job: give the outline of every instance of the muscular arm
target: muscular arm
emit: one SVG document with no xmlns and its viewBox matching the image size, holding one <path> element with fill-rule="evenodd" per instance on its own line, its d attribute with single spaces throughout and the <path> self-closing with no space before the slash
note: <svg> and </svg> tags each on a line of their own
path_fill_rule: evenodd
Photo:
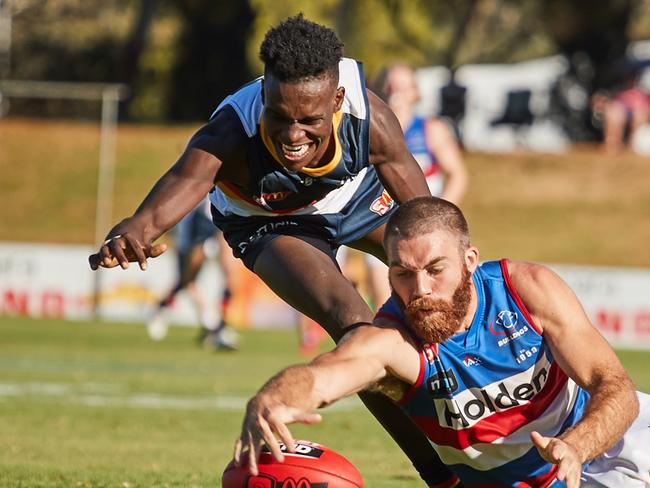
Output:
<svg viewBox="0 0 650 488">
<path fill-rule="evenodd" d="M 399 121 L 387 105 L 377 96 L 377 95 L 367 90 L 370 107 L 370 162 L 374 165 L 379 177 L 387 191 L 399 204 L 419 196 L 429 196 L 430 192 L 421 169 L 407 148 Z"/>
<path fill-rule="evenodd" d="M 146 266 L 146 259 L 160 254 L 165 248 L 152 245 L 154 241 L 173 226 L 205 197 L 221 174 L 230 170 L 221 162 L 235 158 L 242 132 L 238 121 L 230 110 L 223 110 L 215 119 L 198 131 L 190 141 L 187 148 L 175 164 L 159 179 L 132 216 L 120 222 L 107 235 L 108 242 L 101 247 L 100 251 L 89 258 L 92 269 L 96 269 L 100 266 L 110 268 L 119 265 L 126 269 L 129 262 L 137 261 L 143 270 Z"/>
<path fill-rule="evenodd" d="M 458 204 L 460 200 L 464 195 L 467 189 L 468 175 L 459 146 L 451 131 L 442 120 L 436 118 L 427 120 L 426 129 L 426 142 L 430 152 L 434 153 L 444 177 L 444 189 L 441 197 L 453 203 Z"/>
<path fill-rule="evenodd" d="M 289 449 L 294 443 L 286 424 L 295 422 L 312 423 L 319 421 L 321 417 L 312 413 L 316 408 L 333 403 L 339 399 L 357 392 L 390 375 L 408 383 L 415 383 L 419 370 L 419 359 L 416 351 L 398 330 L 367 326 L 356 329 L 345 336 L 334 350 L 318 357 L 309 364 L 292 366 L 280 372 L 265 384 L 249 402 L 240 437 L 235 447 L 235 461 L 240 463 L 242 451 L 248 448 L 251 473 L 257 474 L 256 462 L 262 442 L 268 445 L 276 459 L 282 461 L 283 457 L 273 433 L 277 434 Z"/>
<path fill-rule="evenodd" d="M 555 359 L 564 372 L 591 395 L 584 417 L 574 427 L 555 438 L 546 438 L 534 433 L 533 440 L 543 456 L 549 461 L 559 464 L 558 477 L 566 476 L 568 487 L 578 486 L 581 465 L 604 452 L 620 439 L 637 415 L 639 407 L 634 385 L 612 349 L 590 322 L 577 298 L 565 282 L 549 269 L 542 266 L 512 261 L 509 265 L 512 281 L 520 296 L 536 323 L 541 327 Z"/>
</svg>

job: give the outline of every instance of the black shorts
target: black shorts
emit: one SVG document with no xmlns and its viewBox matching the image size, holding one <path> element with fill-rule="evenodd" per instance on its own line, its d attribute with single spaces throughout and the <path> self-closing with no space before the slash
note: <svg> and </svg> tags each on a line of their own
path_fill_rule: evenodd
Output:
<svg viewBox="0 0 650 488">
<path fill-rule="evenodd" d="M 263 250 L 272 240 L 283 235 L 296 237 L 309 243 L 334 258 L 336 251 L 339 246 L 359 240 L 378 227 L 385 223 L 397 206 L 384 190 L 376 176 L 369 191 L 363 192 L 359 198 L 352 199 L 338 214 L 283 215 L 273 216 L 254 216 L 223 215 L 212 205 L 213 222 L 223 231 L 224 237 L 232 249 L 234 256 L 241 259 L 249 269 L 253 270 L 256 259 Z"/>
</svg>

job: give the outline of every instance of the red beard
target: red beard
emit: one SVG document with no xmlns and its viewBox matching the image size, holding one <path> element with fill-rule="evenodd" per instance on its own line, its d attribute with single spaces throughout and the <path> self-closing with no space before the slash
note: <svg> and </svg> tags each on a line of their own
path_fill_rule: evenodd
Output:
<svg viewBox="0 0 650 488">
<path fill-rule="evenodd" d="M 467 313 L 471 296 L 471 274 L 465 266 L 463 276 L 450 301 L 425 297 L 415 299 L 405 306 L 401 300 L 397 300 L 403 308 L 408 322 L 420 338 L 431 344 L 443 342 L 458 332 L 462 322 Z"/>
</svg>

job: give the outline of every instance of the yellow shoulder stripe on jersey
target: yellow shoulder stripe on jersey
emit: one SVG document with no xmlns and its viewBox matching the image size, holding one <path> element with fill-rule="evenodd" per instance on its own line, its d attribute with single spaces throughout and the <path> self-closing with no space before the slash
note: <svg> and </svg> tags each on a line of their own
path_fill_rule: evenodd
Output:
<svg viewBox="0 0 650 488">
<path fill-rule="evenodd" d="M 338 135 L 338 130 L 343 114 L 340 110 L 333 114 L 333 132 L 335 141 L 335 152 L 331 161 L 324 165 L 317 167 L 310 168 L 306 167 L 300 170 L 300 172 L 313 177 L 320 177 L 330 172 L 337 166 L 341 159 L 342 155 L 342 149 Z M 263 117 L 260 122 L 260 135 L 265 146 L 270 153 L 277 162 L 282 165 L 282 161 L 277 152 L 275 146 L 265 130 L 264 126 Z"/>
</svg>

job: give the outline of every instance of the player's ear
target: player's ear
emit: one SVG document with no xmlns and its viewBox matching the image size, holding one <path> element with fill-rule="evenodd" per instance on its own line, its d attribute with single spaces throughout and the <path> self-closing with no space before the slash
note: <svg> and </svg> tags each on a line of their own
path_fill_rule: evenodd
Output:
<svg viewBox="0 0 650 488">
<path fill-rule="evenodd" d="M 339 86 L 341 87 L 338 87 L 336 92 L 334 102 L 335 100 L 334 111 L 334 112 L 338 112 L 341 108 L 344 100 L 345 94 L 345 89 L 343 86 Z"/>
<path fill-rule="evenodd" d="M 471 245 L 465 252 L 465 263 L 471 274 L 478 266 L 480 258 L 479 252 L 477 248 Z"/>
</svg>

